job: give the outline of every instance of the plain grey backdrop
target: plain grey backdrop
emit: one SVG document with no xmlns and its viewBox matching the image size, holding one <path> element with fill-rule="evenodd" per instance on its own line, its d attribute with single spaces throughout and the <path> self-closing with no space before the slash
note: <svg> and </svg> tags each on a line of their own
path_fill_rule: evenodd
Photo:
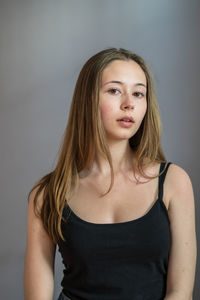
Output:
<svg viewBox="0 0 200 300">
<path fill-rule="evenodd" d="M 100 0 L 60 0 L 54 1 L 6 0 L 0 2 L 0 143 L 1 189 L 0 226 L 1 236 L 0 259 L 1 278 L 0 283 L 1 299 L 23 299 L 23 279 L 26 233 L 27 196 L 33 184 L 55 166 L 60 143 L 66 126 L 73 91 L 77 77 L 82 66 L 91 55 L 107 47 L 122 47 L 132 50 L 143 57 L 153 72 L 163 128 L 162 144 L 167 160 L 176 163 L 187 171 L 193 183 L 196 207 L 196 220 L 198 243 L 199 245 L 199 218 L 200 214 L 199 195 L 199 173 L 200 169 L 199 156 L 199 123 L 200 101 L 199 96 L 200 54 L 200 1 L 196 0 Z M 55 271 L 55 300 L 60 291 L 60 283 L 63 274 L 60 255 L 57 251 Z M 194 299 L 199 300 L 200 273 L 197 265 Z"/>
</svg>

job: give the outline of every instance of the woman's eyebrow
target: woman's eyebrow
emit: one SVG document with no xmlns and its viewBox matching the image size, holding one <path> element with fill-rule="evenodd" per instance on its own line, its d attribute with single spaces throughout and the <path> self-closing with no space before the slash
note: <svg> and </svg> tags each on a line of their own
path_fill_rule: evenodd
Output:
<svg viewBox="0 0 200 300">
<path fill-rule="evenodd" d="M 120 81 L 116 80 L 112 80 L 112 81 L 107 82 L 103 85 L 106 85 L 110 83 L 115 83 L 123 85 L 124 83 Z M 146 89 L 146 85 L 142 83 L 138 82 L 139 83 L 135 83 L 134 86 L 144 86 Z"/>
</svg>

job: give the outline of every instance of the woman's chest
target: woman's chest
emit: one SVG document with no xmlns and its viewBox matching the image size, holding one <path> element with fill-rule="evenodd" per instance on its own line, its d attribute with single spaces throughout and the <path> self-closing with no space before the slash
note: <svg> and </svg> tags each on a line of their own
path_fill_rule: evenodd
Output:
<svg viewBox="0 0 200 300">
<path fill-rule="evenodd" d="M 68 203 L 72 211 L 81 219 L 93 223 L 117 223 L 130 221 L 142 217 L 150 210 L 158 198 L 158 178 L 155 178 L 143 183 L 137 184 L 124 178 L 118 178 L 115 182 L 111 190 L 107 195 L 100 197 L 100 194 L 104 193 L 109 189 L 110 181 L 105 180 L 99 181 L 91 180 L 87 181 L 81 180 L 77 190 L 72 199 Z M 163 200 L 167 208 L 168 206 L 166 193 Z"/>
</svg>

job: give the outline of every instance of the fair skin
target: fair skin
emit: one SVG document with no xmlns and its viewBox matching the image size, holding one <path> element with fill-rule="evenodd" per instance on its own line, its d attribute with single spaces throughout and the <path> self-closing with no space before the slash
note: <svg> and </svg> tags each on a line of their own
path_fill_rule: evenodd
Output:
<svg viewBox="0 0 200 300">
<path fill-rule="evenodd" d="M 107 140 L 112 157 L 114 170 L 116 174 L 124 169 L 127 169 L 127 165 L 130 165 L 130 156 L 132 156 L 132 152 L 128 144 L 128 139 L 137 132 L 145 115 L 147 107 L 146 94 L 146 78 L 144 73 L 138 64 L 133 61 L 114 61 L 105 68 L 102 75 L 102 83 L 100 91 L 100 100 L 101 116 L 107 136 Z M 92 171 L 97 171 L 99 175 L 105 176 L 110 173 L 110 168 L 108 162 L 98 157 L 97 161 L 94 163 Z M 132 116 L 135 121 L 130 128 L 122 127 L 117 120 L 123 118 L 125 115 Z"/>
<path fill-rule="evenodd" d="M 134 61 L 114 61 L 107 66 L 103 72 L 100 94 L 100 102 L 101 114 L 113 162 L 115 178 L 113 189 L 104 199 L 99 200 L 96 192 L 105 192 L 109 186 L 110 170 L 109 165 L 102 157 L 98 156 L 93 164 L 87 177 L 80 179 L 80 187 L 77 194 L 70 202 L 70 206 L 81 218 L 94 223 L 108 223 L 121 222 L 137 218 L 144 214 L 152 205 L 150 197 L 156 201 L 157 183 L 156 179 L 146 182 L 142 177 L 143 185 L 136 185 L 130 169 L 130 160 L 134 158 L 127 140 L 136 133 L 145 115 L 147 107 L 146 98 L 146 80 L 144 72 Z M 168 210 L 172 240 L 169 262 L 167 281 L 167 292 L 165 300 L 191 300 L 194 281 L 196 258 L 196 240 L 193 191 L 191 181 L 187 173 L 177 165 L 171 164 L 166 176 L 163 200 Z M 51 240 L 43 227 L 41 220 L 33 214 L 33 204 L 34 190 L 30 197 L 27 220 L 28 224 L 26 257 L 25 262 L 25 278 L 24 282 L 25 292 L 25 300 L 49 300 L 53 298 L 54 276 L 54 263 L 56 246 Z M 133 116 L 135 122 L 129 127 L 124 127 L 116 120 L 120 119 L 125 115 Z M 146 170 L 149 175 L 158 174 L 159 165 L 153 165 Z M 134 196 L 135 201 L 130 201 L 130 194 Z M 42 194 L 38 202 L 42 204 Z M 104 187 L 104 190 L 98 191 L 99 187 Z M 82 205 L 83 201 L 82 195 L 84 195 L 84 206 Z M 123 194 L 123 200 L 118 196 Z"/>
</svg>

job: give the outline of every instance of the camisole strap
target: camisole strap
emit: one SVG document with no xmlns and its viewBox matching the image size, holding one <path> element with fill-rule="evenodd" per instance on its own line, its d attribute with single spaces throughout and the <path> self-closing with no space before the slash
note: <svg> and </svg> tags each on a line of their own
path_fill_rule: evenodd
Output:
<svg viewBox="0 0 200 300">
<path fill-rule="evenodd" d="M 159 177 L 159 199 L 162 200 L 163 198 L 163 188 L 164 182 L 167 172 L 168 169 L 170 164 L 172 163 L 170 162 L 162 162 L 160 166 L 160 174 L 164 169 L 164 171 Z"/>
</svg>

